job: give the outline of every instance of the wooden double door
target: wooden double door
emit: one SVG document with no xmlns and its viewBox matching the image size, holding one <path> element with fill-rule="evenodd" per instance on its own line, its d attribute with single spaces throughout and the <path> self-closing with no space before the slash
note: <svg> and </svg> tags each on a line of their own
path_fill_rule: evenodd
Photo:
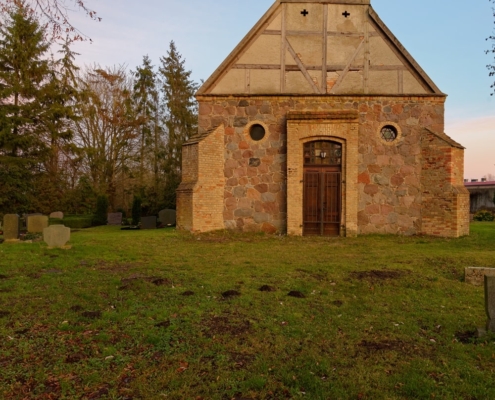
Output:
<svg viewBox="0 0 495 400">
<path fill-rule="evenodd" d="M 303 209 L 303 235 L 339 236 L 340 232 L 342 208 L 342 192 L 341 149 L 340 145 L 330 142 L 322 142 L 331 147 L 329 154 L 336 154 L 339 156 L 327 159 L 322 162 L 317 161 L 315 157 L 305 158 L 304 174 Z M 317 143 L 312 142 L 313 147 L 322 147 Z M 304 154 L 315 154 L 314 150 Z M 316 154 L 321 154 L 317 148 Z M 320 163 L 319 165 L 315 165 L 316 161 Z"/>
</svg>

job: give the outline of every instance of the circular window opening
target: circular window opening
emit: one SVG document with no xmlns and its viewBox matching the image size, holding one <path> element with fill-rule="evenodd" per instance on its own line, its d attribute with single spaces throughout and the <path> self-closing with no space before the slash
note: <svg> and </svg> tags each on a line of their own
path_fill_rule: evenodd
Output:
<svg viewBox="0 0 495 400">
<path fill-rule="evenodd" d="M 396 140 L 398 136 L 398 133 L 397 128 L 391 125 L 385 125 L 381 130 L 381 138 L 387 142 L 392 142 Z"/>
<path fill-rule="evenodd" d="M 266 133 L 265 129 L 262 125 L 258 124 L 255 124 L 250 127 L 249 134 L 252 140 L 256 141 L 260 141 L 264 138 Z"/>
</svg>

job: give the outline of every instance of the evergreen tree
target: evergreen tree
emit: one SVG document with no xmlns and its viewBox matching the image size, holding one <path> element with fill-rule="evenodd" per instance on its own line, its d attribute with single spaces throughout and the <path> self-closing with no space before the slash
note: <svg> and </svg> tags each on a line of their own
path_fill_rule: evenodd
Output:
<svg viewBox="0 0 495 400">
<path fill-rule="evenodd" d="M 139 160 L 139 178 L 142 183 L 145 175 L 146 153 L 146 149 L 152 144 L 152 138 L 153 126 L 155 122 L 154 118 L 156 109 L 158 94 L 156 88 L 156 75 L 151 64 L 151 61 L 148 56 L 143 56 L 143 65 L 137 68 L 133 74 L 135 79 L 134 84 L 134 91 L 133 98 L 136 104 L 136 111 L 141 116 Z"/>
<path fill-rule="evenodd" d="M 46 108 L 42 102 L 51 78 L 50 62 L 45 58 L 49 45 L 43 38 L 44 32 L 37 22 L 27 14 L 21 6 L 8 15 L 8 19 L 0 29 L 0 181 L 2 188 L 0 195 L 0 207 L 5 211 L 25 211 L 28 206 L 33 178 L 40 168 L 40 164 L 47 152 L 47 147 L 43 139 L 44 128 L 42 121 L 46 116 Z"/>
<path fill-rule="evenodd" d="M 50 157 L 50 150 L 54 140 L 70 137 L 70 133 L 64 128 L 67 120 L 73 117 L 72 107 L 68 103 L 67 88 L 57 73 L 55 62 L 47 56 L 49 45 L 44 39 L 45 33 L 36 20 L 28 12 L 23 2 L 7 15 L 7 19 L 0 29 L 0 184 L 2 188 L 0 195 L 0 207 L 6 211 L 27 211 L 29 207 L 36 181 L 45 176 L 47 163 Z"/>
<path fill-rule="evenodd" d="M 190 79 L 191 71 L 186 71 L 185 63 L 172 40 L 166 57 L 161 57 L 161 65 L 159 72 L 162 78 L 162 88 L 165 110 L 164 121 L 168 137 L 165 152 L 165 163 L 164 167 L 165 177 L 165 206 L 175 208 L 175 192 L 181 180 L 182 146 L 197 130 L 197 104 L 194 98 L 198 85 Z"/>
</svg>

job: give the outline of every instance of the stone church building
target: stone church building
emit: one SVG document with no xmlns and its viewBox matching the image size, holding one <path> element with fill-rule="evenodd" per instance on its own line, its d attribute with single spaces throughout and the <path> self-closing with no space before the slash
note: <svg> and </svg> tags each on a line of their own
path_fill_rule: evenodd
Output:
<svg viewBox="0 0 495 400">
<path fill-rule="evenodd" d="M 286 233 L 292 235 L 327 235 L 354 236 L 359 234 L 380 233 L 412 235 L 417 234 L 456 237 L 469 234 L 469 195 L 463 184 L 464 148 L 444 133 L 444 106 L 446 97 L 380 19 L 367 0 L 277 0 L 261 19 L 199 90 L 196 97 L 199 103 L 199 132 L 183 146 L 183 171 L 182 182 L 177 192 L 178 228 L 195 232 L 229 229 L 250 232 Z"/>
</svg>

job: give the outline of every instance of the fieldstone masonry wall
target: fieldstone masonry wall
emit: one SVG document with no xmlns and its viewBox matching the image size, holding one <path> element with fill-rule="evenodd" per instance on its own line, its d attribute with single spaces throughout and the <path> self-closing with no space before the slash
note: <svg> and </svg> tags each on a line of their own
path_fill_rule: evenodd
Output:
<svg viewBox="0 0 495 400">
<path fill-rule="evenodd" d="M 213 227 L 246 231 L 287 232 L 287 113 L 292 112 L 336 112 L 351 111 L 357 114 L 359 127 L 357 174 L 357 233 L 430 234 L 445 236 L 455 236 L 468 234 L 467 207 L 470 199 L 463 190 L 462 179 L 463 151 L 458 144 L 448 142 L 443 135 L 445 96 L 272 96 L 228 97 L 199 95 L 199 135 L 195 142 L 184 146 L 184 179 L 178 194 L 179 211 L 178 224 L 185 229 L 198 231 Z M 221 214 L 210 215 L 209 220 L 215 219 L 215 223 L 195 227 L 199 204 L 191 203 L 194 182 L 200 180 L 193 175 L 206 168 L 194 164 L 217 153 L 221 150 L 223 176 L 205 172 L 202 181 L 218 188 L 222 185 Z M 394 123 L 400 130 L 399 138 L 390 144 L 381 139 L 380 129 L 387 123 Z M 249 137 L 248 128 L 254 121 L 267 127 L 267 136 L 257 143 Z M 209 143 L 209 150 L 201 150 L 202 143 Z M 210 205 L 201 205 L 216 210 L 212 197 Z M 223 138 L 219 137 L 218 127 L 222 127 Z M 293 156 L 302 158 L 302 153 Z"/>
</svg>

